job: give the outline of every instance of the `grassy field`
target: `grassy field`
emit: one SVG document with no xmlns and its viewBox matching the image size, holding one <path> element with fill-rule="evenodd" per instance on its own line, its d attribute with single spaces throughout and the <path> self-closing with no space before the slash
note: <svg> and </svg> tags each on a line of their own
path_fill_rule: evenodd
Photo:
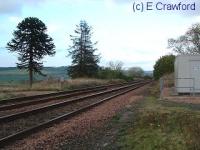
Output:
<svg viewBox="0 0 200 150">
<path fill-rule="evenodd" d="M 28 83 L 29 78 L 28 73 L 26 70 L 20 70 L 15 67 L 0 67 L 0 85 L 16 84 L 23 83 L 21 84 Z M 44 67 L 42 72 L 48 76 L 45 76 L 45 77 L 35 74 L 34 76 L 34 80 L 37 81 L 52 79 L 60 79 L 62 76 L 64 79 L 68 79 L 69 78 L 67 74 L 67 67 Z M 152 75 L 152 71 L 145 71 L 145 75 Z"/>
<path fill-rule="evenodd" d="M 155 95 L 156 89 L 151 89 L 150 95 L 146 97 L 144 101 L 139 104 L 136 114 L 136 116 L 132 116 L 132 123 L 121 127 L 120 132 L 118 138 L 118 145 L 120 149 L 127 150 L 200 150 L 200 105 L 196 105 L 180 104 L 169 102 L 165 102 L 161 100 L 158 100 L 157 95 Z"/>
<path fill-rule="evenodd" d="M 28 72 L 25 70 L 20 70 L 15 67 L 0 67 L 0 84 L 12 84 L 27 83 L 29 78 L 28 77 Z M 66 79 L 68 78 L 67 73 L 67 68 L 65 67 L 44 67 L 43 72 L 43 73 L 47 75 L 46 77 L 41 76 L 37 75 L 34 75 L 34 79 L 37 80 L 44 80 L 52 78 L 55 79 L 59 79 L 60 77 L 64 77 Z"/>
</svg>

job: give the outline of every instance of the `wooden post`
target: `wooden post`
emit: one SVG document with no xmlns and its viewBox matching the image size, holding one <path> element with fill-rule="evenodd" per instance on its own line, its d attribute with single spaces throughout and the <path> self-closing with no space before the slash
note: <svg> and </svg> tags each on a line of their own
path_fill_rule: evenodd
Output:
<svg viewBox="0 0 200 150">
<path fill-rule="evenodd" d="M 60 89 L 62 90 L 64 82 L 64 77 L 60 77 Z"/>
<path fill-rule="evenodd" d="M 161 94 L 163 94 L 163 90 L 164 82 L 162 76 L 160 79 L 160 100 L 161 100 L 163 95 Z"/>
</svg>

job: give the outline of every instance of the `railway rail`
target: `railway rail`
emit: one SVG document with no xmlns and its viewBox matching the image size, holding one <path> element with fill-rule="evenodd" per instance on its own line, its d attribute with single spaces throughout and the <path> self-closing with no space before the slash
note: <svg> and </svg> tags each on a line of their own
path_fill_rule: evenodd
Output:
<svg viewBox="0 0 200 150">
<path fill-rule="evenodd" d="M 35 105 L 40 103 L 44 103 L 49 101 L 62 99 L 67 98 L 68 98 L 79 95 L 84 94 L 90 93 L 92 92 L 104 90 L 109 88 L 114 87 L 125 85 L 128 83 L 121 83 L 119 84 L 111 84 L 99 86 L 92 87 L 79 89 L 72 90 L 68 91 L 64 91 L 55 93 L 52 93 L 40 95 L 29 96 L 23 97 L 14 98 L 0 101 L 0 112 L 2 111 L 14 109 L 19 108 L 24 106 Z M 137 83 L 141 81 L 139 81 L 134 81 L 130 83 Z"/>
<path fill-rule="evenodd" d="M 77 92 L 81 92 L 93 89 L 101 88 L 106 87 L 121 85 L 125 84 L 127 83 L 120 83 L 118 84 L 112 84 L 97 86 L 92 87 L 84 88 L 77 89 L 64 91 L 51 93 L 38 95 L 28 96 L 13 98 L 1 100 L 0 103 L 1 107 L 3 105 L 5 105 L 21 102 L 32 100 L 42 99 L 45 98 L 49 98 L 53 96 L 60 96 L 66 94 L 72 94 Z M 137 82 L 139 81 L 135 81 L 133 82 Z"/>
<path fill-rule="evenodd" d="M 72 97 L 80 96 L 85 95 L 87 94 L 96 92 L 101 91 L 108 89 L 107 87 L 103 87 L 99 88 L 96 88 L 83 91 L 80 91 L 67 94 L 64 94 L 57 96 L 58 95 L 54 96 L 48 97 L 40 99 L 37 99 L 25 101 L 19 103 L 15 103 L 7 105 L 0 106 L 0 117 L 2 112 L 3 114 L 6 111 L 10 111 L 14 109 L 18 109 L 23 108 L 27 106 L 31 106 L 35 105 L 44 104 L 51 102 L 53 103 L 53 102 L 55 103 L 64 99 L 68 99 Z"/>
<path fill-rule="evenodd" d="M 50 126 L 55 123 L 62 121 L 64 119 L 68 119 L 72 117 L 98 105 L 106 101 L 123 94 L 136 89 L 150 82 L 151 81 L 143 81 L 141 82 L 133 83 L 129 85 L 126 85 L 112 89 L 107 89 L 107 90 L 81 97 L 72 99 L 42 107 L 32 110 L 18 113 L 9 115 L 7 116 L 0 117 L 0 126 L 2 130 L 1 132 L 6 131 L 5 135 L 0 133 L 0 147 L 2 147 L 11 142 L 15 141 L 31 134 L 37 131 Z M 17 131 L 16 129 L 16 125 L 20 125 L 20 131 L 17 126 Z M 9 131 L 5 130 L 9 129 Z"/>
</svg>

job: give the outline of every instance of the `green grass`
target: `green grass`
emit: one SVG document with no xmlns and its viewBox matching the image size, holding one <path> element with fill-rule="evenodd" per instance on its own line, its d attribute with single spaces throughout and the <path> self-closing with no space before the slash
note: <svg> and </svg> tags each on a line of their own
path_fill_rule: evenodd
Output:
<svg viewBox="0 0 200 150">
<path fill-rule="evenodd" d="M 20 83 L 25 83 L 27 82 L 29 78 L 28 73 L 26 70 L 20 70 L 15 67 L 0 67 L 0 84 L 6 84 L 15 83 L 13 84 Z M 68 78 L 67 73 L 67 67 L 44 67 L 42 71 L 42 72 L 48 76 L 44 77 L 36 74 L 34 76 L 34 80 L 43 80 L 51 78 L 58 79 L 61 77 L 64 77 L 66 79 Z"/>
<path fill-rule="evenodd" d="M 17 97 L 24 96 L 26 95 L 21 94 L 15 95 L 17 94 L 8 93 L 0 92 L 0 101 L 6 99 Z"/>
<path fill-rule="evenodd" d="M 133 122 L 130 126 L 125 129 L 121 130 L 119 137 L 118 144 L 120 145 L 120 149 L 127 150 L 200 150 L 200 109 L 195 109 L 187 105 L 181 105 L 174 103 L 170 103 L 160 101 L 157 97 L 155 97 L 156 90 L 152 88 L 150 91 L 151 96 L 146 97 L 146 99 L 140 104 Z"/>
</svg>

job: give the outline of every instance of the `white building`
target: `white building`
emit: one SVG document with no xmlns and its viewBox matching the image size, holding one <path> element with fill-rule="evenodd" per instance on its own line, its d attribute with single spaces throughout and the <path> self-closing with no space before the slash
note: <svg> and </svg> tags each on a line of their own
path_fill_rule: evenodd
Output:
<svg viewBox="0 0 200 150">
<path fill-rule="evenodd" d="M 175 88 L 178 94 L 179 93 L 200 93 L 200 55 L 180 55 L 176 57 L 175 64 Z"/>
</svg>

